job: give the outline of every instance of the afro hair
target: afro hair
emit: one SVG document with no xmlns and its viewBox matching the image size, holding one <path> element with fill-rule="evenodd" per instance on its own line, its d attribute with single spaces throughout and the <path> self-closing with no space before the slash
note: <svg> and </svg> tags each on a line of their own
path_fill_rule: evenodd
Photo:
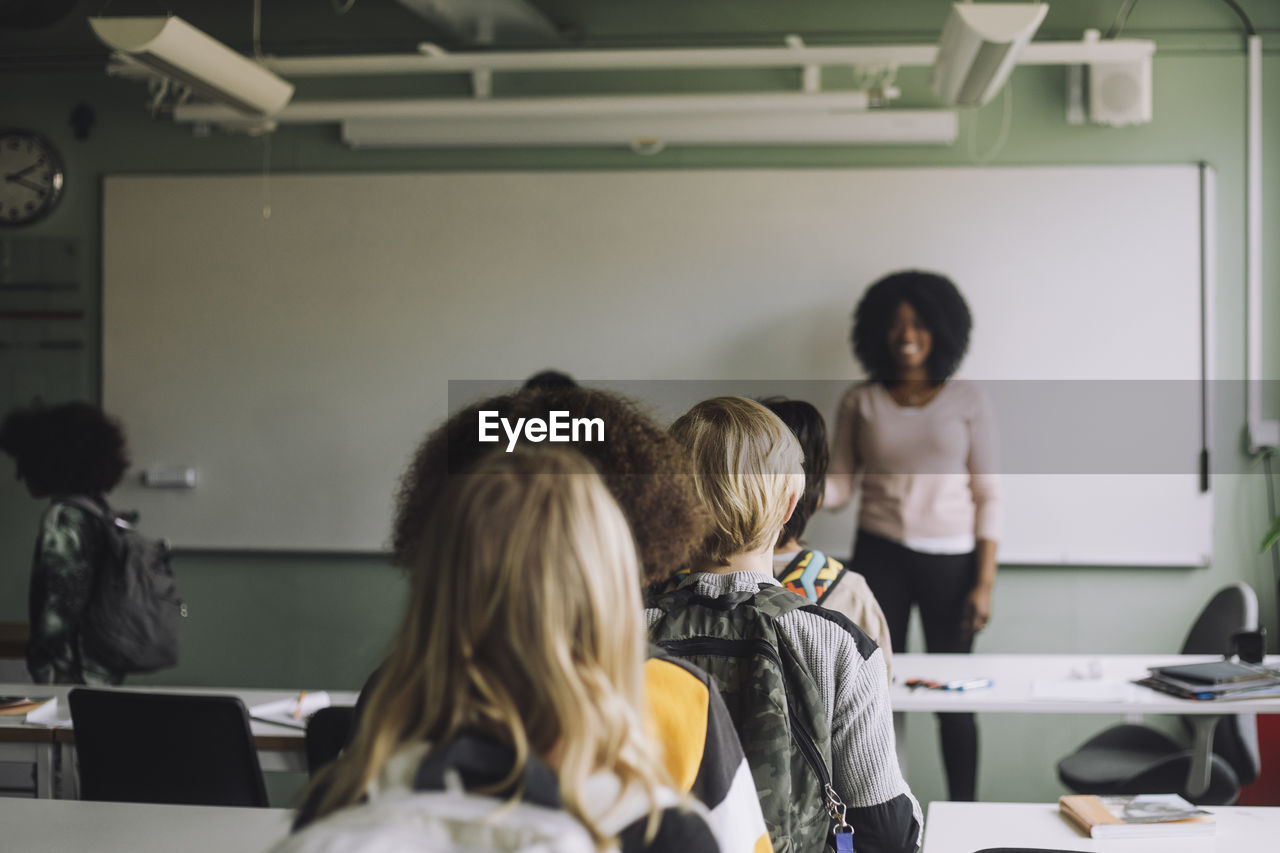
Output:
<svg viewBox="0 0 1280 853">
<path fill-rule="evenodd" d="M 888 345 L 888 334 L 899 305 L 905 302 L 911 306 L 932 336 L 932 344 L 926 365 L 931 381 L 942 382 L 950 378 L 958 368 L 968 348 L 972 326 L 972 317 L 964 298 L 951 280 L 940 274 L 916 270 L 891 273 L 871 285 L 864 294 L 854 311 L 851 338 L 853 353 L 872 381 L 884 383 L 897 379 L 897 364 Z"/>
<path fill-rule="evenodd" d="M 0 449 L 15 460 L 19 476 L 35 496 L 103 494 L 110 491 L 119 483 L 129 464 L 124 433 L 118 422 L 108 416 L 97 406 L 82 402 L 74 402 L 54 406 L 13 410 L 0 425 Z"/>
</svg>

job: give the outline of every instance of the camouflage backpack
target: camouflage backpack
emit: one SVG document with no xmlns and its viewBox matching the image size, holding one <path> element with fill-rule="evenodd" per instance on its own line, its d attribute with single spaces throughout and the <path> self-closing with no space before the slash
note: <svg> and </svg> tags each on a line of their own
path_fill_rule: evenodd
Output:
<svg viewBox="0 0 1280 853">
<path fill-rule="evenodd" d="M 758 593 L 739 592 L 715 598 L 699 595 L 687 579 L 679 588 L 657 595 L 648 604 L 663 614 L 650 630 L 651 640 L 673 655 L 694 663 L 714 677 L 733 720 L 749 764 L 775 853 L 818 853 L 830 839 L 832 806 L 844 809 L 830 785 L 831 737 L 818 687 L 807 666 L 776 623 L 780 616 L 808 605 L 808 600 L 774 585 L 762 584 Z"/>
</svg>

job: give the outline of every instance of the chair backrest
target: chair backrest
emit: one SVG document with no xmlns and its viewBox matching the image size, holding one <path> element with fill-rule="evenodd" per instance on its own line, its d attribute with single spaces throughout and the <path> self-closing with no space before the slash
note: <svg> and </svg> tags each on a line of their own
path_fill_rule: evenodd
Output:
<svg viewBox="0 0 1280 853">
<path fill-rule="evenodd" d="M 85 800 L 264 807 L 269 803 L 245 705 L 235 696 L 191 695 L 77 688 L 68 694 L 74 730 L 81 796 Z"/>
<path fill-rule="evenodd" d="M 1256 629 L 1258 625 L 1258 603 L 1255 591 L 1245 582 L 1236 582 L 1219 590 L 1203 609 L 1190 629 L 1182 648 L 1183 654 L 1231 654 L 1231 636 L 1239 631 Z M 1255 780 L 1260 770 L 1260 758 L 1255 714 L 1237 714 L 1221 718 L 1216 728 L 1214 738 L 1214 751 L 1230 764 L 1242 784 L 1248 784 Z M 1189 729 L 1191 723 L 1183 720 Z"/>
<path fill-rule="evenodd" d="M 355 720 L 355 708 L 351 706 L 330 706 L 317 711 L 308 718 L 305 736 L 305 745 L 309 774 L 313 776 L 326 765 L 336 758 L 349 742 Z"/>
<path fill-rule="evenodd" d="M 1231 654 L 1231 636 L 1239 631 L 1256 629 L 1258 622 L 1258 604 L 1256 594 L 1247 583 L 1237 582 L 1219 590 L 1205 606 L 1193 624 L 1182 646 L 1182 654 L 1214 654 L 1226 656 Z"/>
</svg>

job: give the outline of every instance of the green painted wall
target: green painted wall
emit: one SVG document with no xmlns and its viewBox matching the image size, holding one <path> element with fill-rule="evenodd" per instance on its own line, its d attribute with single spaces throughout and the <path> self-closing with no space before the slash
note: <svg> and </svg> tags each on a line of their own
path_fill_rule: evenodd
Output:
<svg viewBox="0 0 1280 853">
<path fill-rule="evenodd" d="M 1152 16 L 1129 36 L 1157 38 L 1154 123 L 1124 130 L 1065 125 L 1063 68 L 1022 68 L 1014 74 L 1010 138 L 991 162 L 1001 164 L 1211 163 L 1218 173 L 1218 289 L 1214 296 L 1217 375 L 1239 379 L 1244 369 L 1243 189 L 1245 63 L 1232 21 L 1211 2 L 1171 2 L 1167 30 Z M 181 667 L 149 680 L 165 684 L 355 688 L 376 661 L 398 617 L 405 586 L 398 572 L 379 559 L 310 555 L 227 554 L 182 556 L 176 564 L 191 610 Z M 1206 570 L 1005 567 L 999 580 L 992 626 L 978 642 L 979 651 L 1155 652 L 1176 650 L 1190 621 L 1213 589 L 1237 579 L 1257 587 L 1272 638 L 1280 636 L 1271 569 L 1255 550 L 1267 520 L 1264 480 L 1258 474 L 1216 478 L 1214 564 Z M 222 136 L 194 139 L 189 129 L 150 120 L 141 88 L 100 73 L 7 74 L 0 78 L 0 124 L 35 128 L 52 138 L 67 159 L 69 187 L 62 206 L 50 219 L 25 233 L 74 238 L 83 245 L 89 355 L 81 387 L 50 388 L 50 397 L 97 396 L 101 178 L 112 173 L 254 172 L 263 168 L 262 141 Z M 971 163 L 964 136 L 973 125 L 979 150 L 988 149 L 1001 123 L 1002 100 L 963 118 L 961 143 L 949 149 L 876 148 L 666 151 L 652 158 L 601 150 L 351 152 L 340 146 L 335 128 L 286 128 L 271 141 L 270 164 L 273 172 L 584 168 L 837 167 Z M 1106 722 L 1103 718 L 985 717 L 981 794 L 987 799 L 1034 801 L 1058 796 L 1052 763 Z M 0 621 L 24 619 L 32 531 L 41 509 L 10 479 L 0 489 Z M 1273 52 L 1266 60 L 1266 213 L 1270 234 L 1280 220 L 1280 68 Z M 922 801 L 944 796 L 930 718 L 909 718 L 909 777 Z M 1243 412 L 1227 411 L 1218 416 L 1216 443 L 1220 459 L 1238 455 Z M 100 120 L 90 140 L 75 141 L 66 122 L 72 107 L 83 100 L 94 107 Z M 1277 251 L 1266 247 L 1267 327 L 1279 320 Z M 670 75 L 637 82 L 624 77 L 596 81 L 595 87 L 638 85 L 684 88 L 704 82 Z M 928 103 L 921 73 L 903 73 L 904 103 Z M 1276 379 L 1280 344 L 1272 334 L 1266 344 L 1266 378 Z M 1280 14 L 1252 2 L 1259 25 L 1280 27 Z M 903 34 L 913 26 L 905 9 L 884 25 Z M 1104 29 L 1114 11 L 1104 4 L 1088 4 Z M 760 79 L 751 86 L 788 84 Z"/>
</svg>

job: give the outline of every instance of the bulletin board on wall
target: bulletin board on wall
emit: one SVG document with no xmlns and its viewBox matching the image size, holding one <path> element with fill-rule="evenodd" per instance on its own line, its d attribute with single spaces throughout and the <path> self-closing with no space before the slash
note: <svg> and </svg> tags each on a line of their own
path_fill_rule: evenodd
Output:
<svg viewBox="0 0 1280 853">
<path fill-rule="evenodd" d="M 271 216 L 262 217 L 262 176 L 112 176 L 105 181 L 103 228 L 103 404 L 128 425 L 137 470 L 197 470 L 195 489 L 150 489 L 131 475 L 113 499 L 141 510 L 148 529 L 188 548 L 365 552 L 386 548 L 396 481 L 423 435 L 479 388 L 510 388 L 535 370 L 552 366 L 640 398 L 664 422 L 707 392 L 806 396 L 832 419 L 839 396 L 860 375 L 847 346 L 851 307 L 868 283 L 894 269 L 942 270 L 961 286 L 975 317 L 973 341 L 959 376 L 983 384 L 995 401 L 1005 462 L 1003 561 L 1034 564 L 1201 565 L 1212 550 L 1212 502 L 1194 467 L 1204 442 L 1202 382 L 1208 375 L 1205 311 L 1208 181 L 1199 166 L 1138 166 L 277 175 L 270 178 Z M 853 521 L 849 513 L 817 519 L 808 539 L 835 554 L 848 553 Z M 1159 430 L 1135 430 L 1125 410 L 1135 395 L 1162 410 Z M 1060 453 L 1083 435 L 1097 443 Z"/>
</svg>

